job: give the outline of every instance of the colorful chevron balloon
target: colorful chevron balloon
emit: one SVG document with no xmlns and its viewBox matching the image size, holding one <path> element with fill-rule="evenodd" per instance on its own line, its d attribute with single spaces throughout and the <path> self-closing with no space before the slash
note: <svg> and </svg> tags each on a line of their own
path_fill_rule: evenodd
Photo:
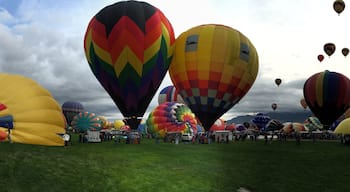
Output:
<svg viewBox="0 0 350 192">
<path fill-rule="evenodd" d="M 137 128 L 144 113 L 166 74 L 173 55 L 173 47 L 175 40 L 173 28 L 168 20 L 159 9 L 145 2 L 133 1 L 121 1 L 106 7 L 101 10 L 91 19 L 86 32 L 84 42 L 85 55 L 93 73 L 101 84 L 109 94 L 124 116 L 127 122 L 133 130 Z"/>
</svg>

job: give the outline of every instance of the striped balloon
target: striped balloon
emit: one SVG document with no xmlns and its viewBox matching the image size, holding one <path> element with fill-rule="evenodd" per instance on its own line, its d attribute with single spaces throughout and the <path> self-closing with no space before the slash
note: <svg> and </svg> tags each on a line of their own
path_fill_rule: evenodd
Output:
<svg viewBox="0 0 350 192">
<path fill-rule="evenodd" d="M 158 104 L 160 104 L 166 102 L 171 102 L 184 103 L 184 102 L 181 96 L 173 85 L 171 85 L 162 89 L 159 94 L 158 99 Z"/>
<path fill-rule="evenodd" d="M 325 126 L 329 126 L 341 116 L 347 109 L 350 105 L 350 81 L 347 77 L 342 74 L 335 72 L 331 72 L 327 70 L 326 71 L 317 73 L 308 78 L 305 83 L 303 89 L 305 101 L 310 109 L 314 114 Z"/>
<path fill-rule="evenodd" d="M 177 39 L 175 49 L 174 58 L 169 69 L 169 73 L 172 81 L 186 103 L 199 119 L 206 130 L 209 130 L 212 124 L 220 117 L 242 99 L 254 83 L 258 72 L 258 56 L 255 48 L 248 38 L 238 31 L 228 26 L 213 24 L 195 26 L 181 34 Z"/>
<path fill-rule="evenodd" d="M 121 1 L 106 7 L 101 10 L 91 19 L 86 32 L 84 42 L 85 55 L 92 71 L 96 77 L 114 101 L 132 129 L 137 129 L 139 123 L 150 102 L 160 85 L 169 67 L 172 57 L 175 39 L 173 29 L 169 21 L 159 9 L 145 2 L 131 1 Z"/>
<path fill-rule="evenodd" d="M 170 102 L 164 102 L 156 107 L 149 115 L 148 120 L 147 118 L 146 124 L 148 128 L 149 133 L 158 133 L 163 138 L 167 132 L 177 132 L 197 134 L 197 121 L 194 114 L 191 111 L 186 105 L 180 103 Z"/>
</svg>

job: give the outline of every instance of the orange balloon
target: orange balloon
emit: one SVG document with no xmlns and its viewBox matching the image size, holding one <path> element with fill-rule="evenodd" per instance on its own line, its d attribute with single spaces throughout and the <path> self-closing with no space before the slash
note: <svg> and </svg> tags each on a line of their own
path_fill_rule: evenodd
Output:
<svg viewBox="0 0 350 192">
<path fill-rule="evenodd" d="M 7 133 L 2 131 L 0 131 L 0 141 L 2 141 L 6 139 L 7 137 Z"/>
<path fill-rule="evenodd" d="M 303 97 L 300 101 L 301 106 L 305 109 L 307 108 L 307 103 Z"/>
</svg>

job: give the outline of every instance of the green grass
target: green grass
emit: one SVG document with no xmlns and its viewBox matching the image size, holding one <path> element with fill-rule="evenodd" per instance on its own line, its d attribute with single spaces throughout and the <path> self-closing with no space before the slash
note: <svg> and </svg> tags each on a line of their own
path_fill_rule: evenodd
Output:
<svg viewBox="0 0 350 192">
<path fill-rule="evenodd" d="M 265 191 L 320 191 L 327 192 L 350 191 L 350 146 L 343 145 L 338 141 L 319 141 L 315 143 L 304 141 L 298 146 L 293 140 L 285 143 L 277 141 L 265 145 L 263 141 L 254 142 L 250 141 L 233 142 L 229 144 L 219 144 L 215 143 L 207 145 L 179 144 L 161 143 L 157 144 L 152 140 L 143 139 L 140 145 L 116 144 L 112 141 L 100 143 L 78 143 L 75 137 L 72 145 L 65 147 L 50 147 L 18 144 L 0 143 L 0 191 L 106 191 L 149 192 L 198 191 L 202 192 L 227 191 L 235 191 L 242 186 L 254 192 Z"/>
</svg>

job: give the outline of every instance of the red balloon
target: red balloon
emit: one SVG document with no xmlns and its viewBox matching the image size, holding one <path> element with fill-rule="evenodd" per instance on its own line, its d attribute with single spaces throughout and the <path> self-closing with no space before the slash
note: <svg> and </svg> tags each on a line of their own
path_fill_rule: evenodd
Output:
<svg viewBox="0 0 350 192">
<path fill-rule="evenodd" d="M 0 141 L 2 141 L 6 139 L 7 137 L 7 133 L 2 131 L 0 131 Z"/>
<path fill-rule="evenodd" d="M 321 54 L 317 56 L 318 59 L 321 63 L 324 59 L 324 56 Z"/>
</svg>

